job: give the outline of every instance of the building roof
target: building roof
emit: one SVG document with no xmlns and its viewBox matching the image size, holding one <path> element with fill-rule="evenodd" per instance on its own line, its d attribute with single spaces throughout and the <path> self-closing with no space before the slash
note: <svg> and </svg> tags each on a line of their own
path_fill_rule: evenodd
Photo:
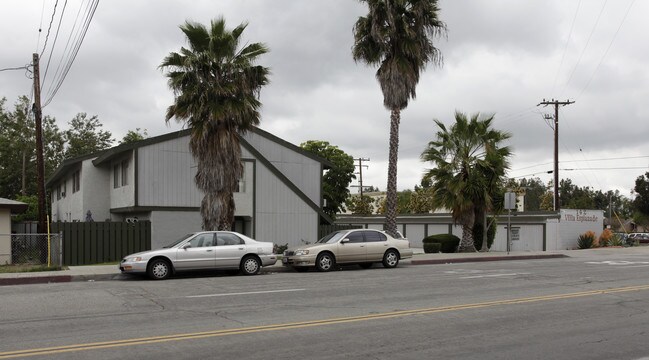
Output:
<svg viewBox="0 0 649 360">
<path fill-rule="evenodd" d="M 4 198 L 0 198 L 0 208 L 4 209 L 8 209 L 13 213 L 24 213 L 28 208 L 28 204 L 21 202 L 8 199 Z"/>
</svg>

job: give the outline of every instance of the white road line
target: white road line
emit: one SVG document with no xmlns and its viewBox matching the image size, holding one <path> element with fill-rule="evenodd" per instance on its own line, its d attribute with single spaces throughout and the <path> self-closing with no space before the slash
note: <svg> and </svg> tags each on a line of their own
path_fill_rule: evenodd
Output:
<svg viewBox="0 0 649 360">
<path fill-rule="evenodd" d="M 511 274 L 494 274 L 480 275 L 474 276 L 460 277 L 460 279 L 472 279 L 488 277 L 500 277 L 507 276 L 526 275 L 530 273 L 513 273 Z"/>
<path fill-rule="evenodd" d="M 307 289 L 286 289 L 282 290 L 259 291 L 251 292 L 230 293 L 218 294 L 212 294 L 200 295 L 186 296 L 186 298 L 193 298 L 214 297 L 233 296 L 242 295 L 263 294 L 274 293 L 289 292 L 304 291 Z"/>
</svg>

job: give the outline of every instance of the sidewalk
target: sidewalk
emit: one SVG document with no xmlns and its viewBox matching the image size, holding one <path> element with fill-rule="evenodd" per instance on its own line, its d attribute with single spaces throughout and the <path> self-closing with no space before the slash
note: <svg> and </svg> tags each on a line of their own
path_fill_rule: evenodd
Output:
<svg viewBox="0 0 649 360">
<path fill-rule="evenodd" d="M 411 259 L 402 260 L 402 264 L 407 265 L 445 264 L 471 262 L 521 260 L 550 259 L 567 257 L 586 258 L 606 258 L 617 255 L 627 255 L 631 254 L 645 257 L 649 257 L 649 246 L 627 248 L 604 248 L 584 250 L 544 251 L 505 252 L 469 253 L 445 253 L 425 254 L 422 249 L 413 249 L 415 254 Z M 133 276 L 121 274 L 117 265 L 90 265 L 88 266 L 70 266 L 68 270 L 45 272 L 13 273 L 0 273 L 0 286 L 5 285 L 34 284 L 82 281 L 128 280 Z M 274 265 L 263 268 L 261 272 L 281 272 L 290 270 L 282 265 L 280 260 Z"/>
</svg>

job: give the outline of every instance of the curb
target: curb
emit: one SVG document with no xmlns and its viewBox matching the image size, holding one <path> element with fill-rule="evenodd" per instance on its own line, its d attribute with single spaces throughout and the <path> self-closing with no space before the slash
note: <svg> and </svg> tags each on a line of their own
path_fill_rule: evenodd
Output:
<svg viewBox="0 0 649 360">
<path fill-rule="evenodd" d="M 458 263 L 475 262 L 504 261 L 502 260 L 534 260 L 541 259 L 562 258 L 566 258 L 570 256 L 562 254 L 547 254 L 545 255 L 523 255 L 501 256 L 477 257 L 453 258 L 437 259 L 411 260 L 412 265 L 446 264 Z"/>
<path fill-rule="evenodd" d="M 109 274 L 68 275 L 57 275 L 35 276 L 28 277 L 24 276 L 12 278 L 0 278 L 0 286 L 32 284 L 62 283 L 71 282 L 87 282 L 102 281 L 123 280 L 136 279 L 132 276 L 119 273 L 113 273 Z M 570 256 L 562 254 L 540 254 L 536 255 L 513 255 L 453 258 L 435 259 L 410 259 L 409 265 L 453 264 L 452 263 L 481 262 L 511 260 L 530 260 L 560 258 L 566 258 Z M 284 266 L 270 266 L 262 269 L 262 273 L 274 273 L 289 272 L 292 270 Z"/>
</svg>

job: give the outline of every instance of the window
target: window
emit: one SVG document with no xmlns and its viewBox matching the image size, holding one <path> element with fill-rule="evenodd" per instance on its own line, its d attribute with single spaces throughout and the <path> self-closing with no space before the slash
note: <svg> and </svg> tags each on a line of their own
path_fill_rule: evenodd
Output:
<svg viewBox="0 0 649 360">
<path fill-rule="evenodd" d="M 377 231 L 363 231 L 365 237 L 365 241 L 368 242 L 376 242 L 387 241 L 387 237 L 382 233 Z"/>
<path fill-rule="evenodd" d="M 239 245 L 244 244 L 243 240 L 241 239 L 237 236 L 233 234 L 229 233 L 218 233 L 217 236 L 217 246 L 235 245 Z"/>
<path fill-rule="evenodd" d="M 73 193 L 75 193 L 80 190 L 80 170 L 79 170 L 75 172 L 74 171 L 72 178 L 73 183 L 72 188 Z"/>
<path fill-rule="evenodd" d="M 195 237 L 189 241 L 189 245 L 190 244 L 192 248 L 196 248 L 213 246 L 213 240 L 214 234 L 210 233 L 206 233 L 204 234 L 200 234 Z"/>
<path fill-rule="evenodd" d="M 113 187 L 118 188 L 122 186 L 128 185 L 128 176 L 129 160 L 127 159 L 113 165 Z"/>
<path fill-rule="evenodd" d="M 114 188 L 118 188 L 120 186 L 119 183 L 120 178 L 119 177 L 119 165 L 117 164 L 116 163 L 113 167 L 114 186 Z"/>
<path fill-rule="evenodd" d="M 67 182 L 68 181 L 64 180 L 63 179 L 62 188 L 61 196 L 64 198 L 66 197 L 67 187 Z"/>
<path fill-rule="evenodd" d="M 351 243 L 359 243 L 364 242 L 363 237 L 363 233 L 360 231 L 354 231 L 356 232 L 351 232 L 345 237 L 350 240 L 348 241 Z"/>
<path fill-rule="evenodd" d="M 121 185 L 123 186 L 128 185 L 128 173 L 129 161 L 128 159 L 121 161 Z"/>
</svg>

